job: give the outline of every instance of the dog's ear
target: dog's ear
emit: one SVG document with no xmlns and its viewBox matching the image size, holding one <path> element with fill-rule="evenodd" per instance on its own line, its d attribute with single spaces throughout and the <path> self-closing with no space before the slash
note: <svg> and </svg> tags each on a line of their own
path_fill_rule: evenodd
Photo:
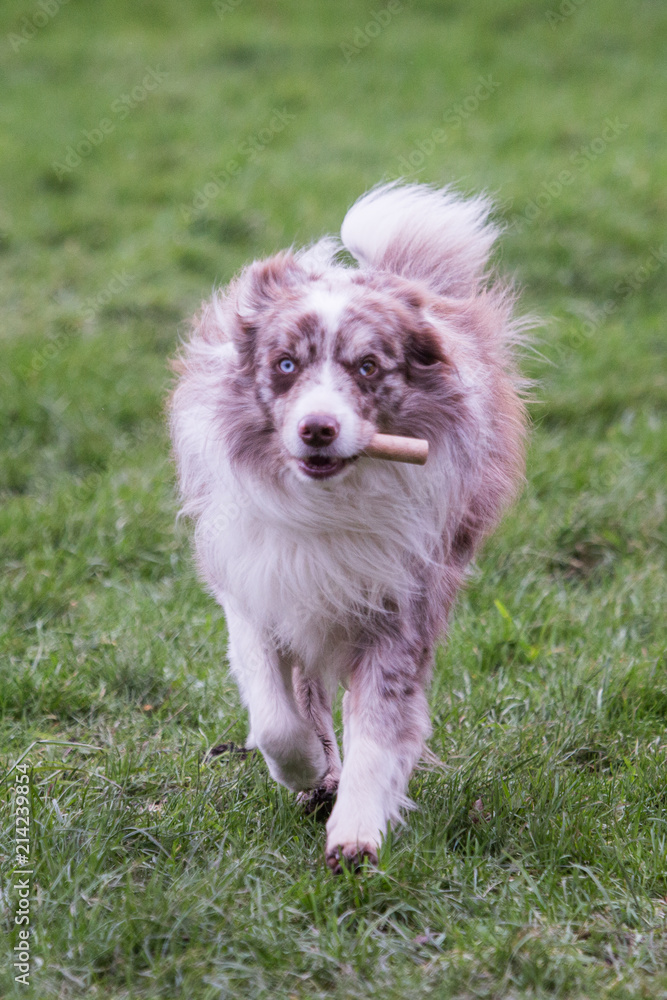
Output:
<svg viewBox="0 0 667 1000">
<path fill-rule="evenodd" d="M 253 262 L 240 276 L 237 287 L 237 310 L 241 323 L 253 323 L 266 308 L 274 304 L 301 280 L 304 276 L 303 270 L 290 252 L 285 251 L 265 260 Z"/>
<path fill-rule="evenodd" d="M 427 324 L 421 324 L 408 332 L 405 345 L 405 354 L 410 370 L 430 369 L 439 364 L 447 364 L 448 360 L 442 342 L 435 329 Z"/>
<path fill-rule="evenodd" d="M 406 311 L 403 317 L 404 328 L 406 331 L 404 343 L 405 357 L 409 369 L 426 369 L 448 361 L 441 339 L 437 331 L 425 318 L 426 302 L 422 291 L 406 280 L 391 290 Z"/>
<path fill-rule="evenodd" d="M 236 322 L 231 333 L 243 365 L 247 367 L 252 363 L 257 332 L 264 311 L 284 298 L 289 296 L 290 291 L 304 276 L 301 268 L 293 255 L 286 251 L 265 260 L 254 262 L 243 271 L 236 284 Z"/>
</svg>

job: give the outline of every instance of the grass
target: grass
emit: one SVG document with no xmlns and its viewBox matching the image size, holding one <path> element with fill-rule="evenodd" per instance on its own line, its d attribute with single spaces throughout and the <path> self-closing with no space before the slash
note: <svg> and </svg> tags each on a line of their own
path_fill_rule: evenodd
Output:
<svg viewBox="0 0 667 1000">
<path fill-rule="evenodd" d="M 44 8 L 25 2 L 0 12 L 3 102 L 0 111 L 0 283 L 2 306 L 0 389 L 0 533 L 4 579 L 0 627 L 0 833 L 2 949 L 1 994 L 40 998 L 279 997 L 667 997 L 667 674 L 665 658 L 665 248 L 666 10 L 650 0 L 563 4 L 402 1 L 381 30 L 365 27 L 389 6 L 241 3 L 82 1 Z M 416 179 L 493 191 L 508 227 L 498 259 L 523 285 L 525 308 L 550 318 L 525 369 L 538 380 L 526 491 L 482 555 L 461 598 L 447 648 L 439 651 L 432 693 L 434 762 L 417 771 L 410 790 L 419 807 L 383 849 L 379 870 L 333 879 L 323 863 L 323 833 L 268 776 L 261 757 L 202 759 L 214 742 L 244 739 L 244 713 L 224 668 L 225 622 L 194 576 L 186 526 L 176 526 L 174 484 L 161 412 L 180 323 L 217 282 L 226 281 L 246 260 L 336 229 L 348 204 L 369 185 L 407 171 Z M 16 941 L 14 766 L 22 759 L 31 782 L 31 985 L 15 984 L 9 956 Z"/>
</svg>

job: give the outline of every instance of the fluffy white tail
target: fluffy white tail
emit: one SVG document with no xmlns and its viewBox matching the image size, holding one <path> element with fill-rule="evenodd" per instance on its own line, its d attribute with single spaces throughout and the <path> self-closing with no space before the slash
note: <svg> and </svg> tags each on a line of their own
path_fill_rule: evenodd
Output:
<svg viewBox="0 0 667 1000">
<path fill-rule="evenodd" d="M 492 207 L 488 198 L 480 197 L 464 200 L 449 188 L 436 189 L 425 185 L 403 185 L 393 182 L 376 188 L 361 197 L 348 211 L 341 228 L 341 241 L 362 266 L 387 271 L 423 281 L 440 294 L 456 296 L 467 296 L 475 292 L 482 277 L 493 244 L 499 233 L 499 229 L 487 220 Z"/>
</svg>

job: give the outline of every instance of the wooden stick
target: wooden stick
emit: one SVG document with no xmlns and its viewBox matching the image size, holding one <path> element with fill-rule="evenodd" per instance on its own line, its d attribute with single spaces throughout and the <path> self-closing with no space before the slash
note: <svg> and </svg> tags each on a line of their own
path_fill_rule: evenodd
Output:
<svg viewBox="0 0 667 1000">
<path fill-rule="evenodd" d="M 426 463 L 429 449 L 428 440 L 376 433 L 369 444 L 364 450 L 364 454 L 370 457 L 422 465 Z"/>
</svg>

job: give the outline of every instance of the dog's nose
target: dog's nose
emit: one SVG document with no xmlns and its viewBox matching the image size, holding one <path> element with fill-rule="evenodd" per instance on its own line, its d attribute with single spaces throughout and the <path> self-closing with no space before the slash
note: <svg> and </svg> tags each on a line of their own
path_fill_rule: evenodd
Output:
<svg viewBox="0 0 667 1000">
<path fill-rule="evenodd" d="M 323 447 L 332 443 L 339 434 L 340 427 L 339 423 L 332 415 L 317 413 L 308 415 L 299 422 L 298 431 L 300 437 L 304 443 L 313 447 Z"/>
</svg>

